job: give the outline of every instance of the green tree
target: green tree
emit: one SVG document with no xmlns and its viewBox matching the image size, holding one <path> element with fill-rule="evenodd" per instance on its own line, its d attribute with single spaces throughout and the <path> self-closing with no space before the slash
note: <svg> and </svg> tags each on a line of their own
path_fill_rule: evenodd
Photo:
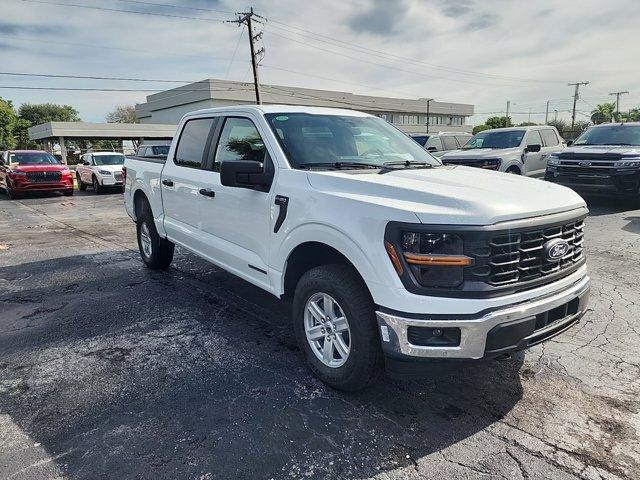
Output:
<svg viewBox="0 0 640 480">
<path fill-rule="evenodd" d="M 615 102 L 608 103 L 598 104 L 596 108 L 591 112 L 591 121 L 595 124 L 600 124 L 608 122 L 615 120 L 617 121 L 615 111 Z"/>
<path fill-rule="evenodd" d="M 475 134 L 480 132 L 486 130 L 490 129 L 491 127 L 485 124 L 481 124 L 473 127 L 472 133 L 475 135 Z"/>
<path fill-rule="evenodd" d="M 29 140 L 27 131 L 29 127 L 40 124 L 53 121 L 65 122 L 73 122 L 80 121 L 79 113 L 76 109 L 68 105 L 59 105 L 50 103 L 38 104 L 25 103 L 21 105 L 18 111 L 19 122 L 14 130 L 14 134 L 19 139 L 18 146 L 21 148 L 33 148 L 37 147 L 37 143 Z"/>
<path fill-rule="evenodd" d="M 620 115 L 623 115 L 623 120 L 625 121 L 636 122 L 640 121 L 640 107 L 630 109 L 627 113 Z"/>
<path fill-rule="evenodd" d="M 12 149 L 16 147 L 17 143 L 14 133 L 17 120 L 17 116 L 11 101 L 7 101 L 0 98 L 0 150 L 8 149 Z"/>
<path fill-rule="evenodd" d="M 560 135 L 560 136 L 564 138 L 566 136 L 566 132 L 569 130 L 570 126 L 566 121 L 560 119 L 558 120 L 552 120 L 548 122 L 548 125 L 555 127 L 558 131 Z"/>
<path fill-rule="evenodd" d="M 485 124 L 492 128 L 503 128 L 512 126 L 511 117 L 504 116 L 500 117 L 494 116 L 495 117 L 490 117 L 486 120 Z"/>
<path fill-rule="evenodd" d="M 538 124 L 534 122 L 523 122 L 517 125 L 521 127 L 531 126 L 535 126 Z"/>
<path fill-rule="evenodd" d="M 140 123 L 136 115 L 135 107 L 132 105 L 127 106 L 117 106 L 114 110 L 106 115 L 106 121 L 109 123 Z"/>
</svg>

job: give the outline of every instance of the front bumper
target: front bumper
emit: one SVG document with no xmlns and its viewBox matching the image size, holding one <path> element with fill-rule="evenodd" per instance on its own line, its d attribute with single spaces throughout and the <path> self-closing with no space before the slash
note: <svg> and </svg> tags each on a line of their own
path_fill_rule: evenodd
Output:
<svg viewBox="0 0 640 480">
<path fill-rule="evenodd" d="M 545 180 L 565 186 L 586 194 L 603 194 L 636 195 L 639 193 L 640 185 L 640 169 L 634 168 L 607 169 L 601 168 L 592 168 L 591 171 L 563 168 L 548 166 L 545 176 Z"/>
<path fill-rule="evenodd" d="M 427 358 L 452 359 L 478 359 L 495 356 L 523 349 L 557 335 L 577 322 L 586 312 L 590 287 L 590 278 L 585 275 L 582 279 L 558 292 L 522 303 L 489 311 L 481 315 L 458 318 L 439 316 L 435 318 L 389 312 L 382 310 L 376 312 L 384 353 L 389 357 L 404 360 Z M 438 329 L 458 332 L 457 345 L 419 345 L 411 342 L 410 327 L 421 329 Z"/>
</svg>

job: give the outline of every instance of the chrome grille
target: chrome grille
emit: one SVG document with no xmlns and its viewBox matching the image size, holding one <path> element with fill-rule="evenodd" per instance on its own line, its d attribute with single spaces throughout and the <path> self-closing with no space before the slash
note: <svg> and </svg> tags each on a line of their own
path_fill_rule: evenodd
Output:
<svg viewBox="0 0 640 480">
<path fill-rule="evenodd" d="M 561 271 L 570 267 L 583 259 L 583 234 L 584 222 L 580 220 L 568 224 L 515 233 L 503 234 L 492 238 L 489 243 L 490 253 L 488 264 L 487 283 L 496 286 L 500 286 L 529 281 Z M 565 256 L 558 261 L 551 262 L 545 259 L 543 253 L 543 245 L 548 241 L 557 238 L 561 238 L 569 243 L 569 249 Z"/>
</svg>

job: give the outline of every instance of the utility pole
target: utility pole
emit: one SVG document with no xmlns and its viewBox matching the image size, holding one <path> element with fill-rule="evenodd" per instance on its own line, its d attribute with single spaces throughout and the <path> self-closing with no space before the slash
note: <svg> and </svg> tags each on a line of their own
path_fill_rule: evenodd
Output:
<svg viewBox="0 0 640 480">
<path fill-rule="evenodd" d="M 258 20 L 254 20 L 253 17 L 264 18 L 254 12 L 253 7 L 251 7 L 249 12 L 244 12 L 238 13 L 238 19 L 234 21 L 230 21 L 230 23 L 236 23 L 239 25 L 246 25 L 248 29 L 248 33 L 252 66 L 254 79 L 254 83 L 256 102 L 257 104 L 261 104 L 261 98 L 258 67 L 259 63 L 258 57 L 264 54 L 265 51 L 263 47 L 256 51 L 255 42 L 262 37 L 262 32 L 255 35 L 253 33 L 253 22 L 262 23 Z"/>
<path fill-rule="evenodd" d="M 430 115 L 430 102 L 434 100 L 433 98 L 429 98 L 428 100 L 427 98 L 426 111 L 427 120 L 426 125 L 426 133 L 429 133 Z"/>
<path fill-rule="evenodd" d="M 549 107 L 550 100 L 547 100 L 546 104 L 545 119 L 545 125 L 549 124 L 548 123 Z"/>
<path fill-rule="evenodd" d="M 579 89 L 580 85 L 588 85 L 590 82 L 587 81 L 585 82 L 568 83 L 568 86 L 575 86 L 575 90 L 573 104 L 571 127 L 572 131 L 573 129 L 575 124 L 576 106 L 577 100 L 579 97 Z"/>
<path fill-rule="evenodd" d="M 620 96 L 624 94 L 628 94 L 630 92 L 626 91 L 620 91 L 618 92 L 613 92 L 609 94 L 611 95 L 615 95 L 616 97 L 616 107 L 615 112 L 616 122 L 618 117 L 619 119 L 619 108 Z"/>
<path fill-rule="evenodd" d="M 508 122 L 509 114 L 510 102 L 511 101 L 507 100 L 506 107 L 506 113 L 505 117 L 507 118 L 507 122 Z"/>
<path fill-rule="evenodd" d="M 529 107 L 528 120 L 529 124 L 531 121 L 531 109 L 533 108 Z"/>
<path fill-rule="evenodd" d="M 556 123 L 558 119 L 558 110 L 554 109 L 554 116 L 555 114 L 554 119 Z"/>
</svg>

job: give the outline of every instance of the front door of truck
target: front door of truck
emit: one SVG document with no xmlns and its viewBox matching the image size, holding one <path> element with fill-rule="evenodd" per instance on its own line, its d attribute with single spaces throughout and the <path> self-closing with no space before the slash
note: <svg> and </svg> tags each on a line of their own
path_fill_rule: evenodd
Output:
<svg viewBox="0 0 640 480">
<path fill-rule="evenodd" d="M 523 159 L 524 169 L 523 174 L 527 176 L 536 177 L 540 177 L 544 176 L 546 165 L 546 159 L 543 159 L 543 154 L 542 150 L 534 152 L 528 152 L 525 150 L 523 154 Z M 543 143 L 539 130 L 530 130 L 525 137 L 525 148 L 532 145 L 537 145 L 542 149 Z"/>
<path fill-rule="evenodd" d="M 210 256 L 227 269 L 244 278 L 267 289 L 271 289 L 267 264 L 271 231 L 271 211 L 272 193 L 243 188 L 223 186 L 220 179 L 220 164 L 225 161 L 236 160 L 261 162 L 265 165 L 272 165 L 263 137 L 254 121 L 249 116 L 228 116 L 220 119 L 215 137 L 211 142 L 207 170 L 202 177 L 215 193 L 215 197 L 209 198 L 204 209 L 202 217 L 202 227 L 204 235 L 210 240 Z"/>
</svg>

